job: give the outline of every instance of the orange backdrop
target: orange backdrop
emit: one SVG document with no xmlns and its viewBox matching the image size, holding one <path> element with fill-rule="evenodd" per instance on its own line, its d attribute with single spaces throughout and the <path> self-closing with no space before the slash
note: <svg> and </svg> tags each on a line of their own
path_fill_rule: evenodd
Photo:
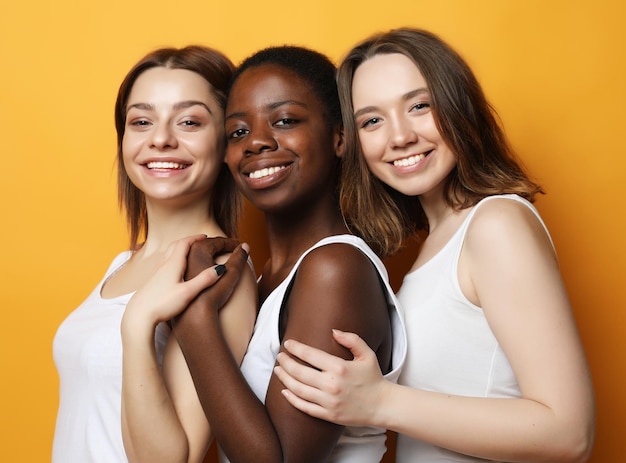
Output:
<svg viewBox="0 0 626 463">
<path fill-rule="evenodd" d="M 158 46 L 202 43 L 222 49 L 237 62 L 261 46 L 286 43 L 302 44 L 321 50 L 337 60 L 354 42 L 375 31 L 406 25 L 428 28 L 452 43 L 470 62 L 504 121 L 510 139 L 548 193 L 537 205 L 551 230 L 593 375 L 598 405 L 597 436 L 592 463 L 618 461 L 626 451 L 623 434 L 626 427 L 625 302 L 626 216 L 624 207 L 626 158 L 622 133 L 626 103 L 626 5 L 614 1 L 528 0 L 350 1 L 320 0 L 316 2 L 180 2 L 157 0 L 147 3 L 116 0 L 83 2 L 35 0 L 31 2 L 3 1 L 0 16 L 0 147 L 6 174 L 0 185 L 0 304 L 4 329 L 0 339 L 0 460 L 15 463 L 49 462 L 58 397 L 58 378 L 52 361 L 51 344 L 57 325 L 91 292 L 115 254 L 126 247 L 126 230 L 116 206 L 114 166 L 115 143 L 113 105 L 117 87 L 128 68 L 146 52 Z M 256 212 L 248 210 L 242 226 L 242 235 L 252 246 L 257 267 L 266 256 L 262 220 Z M 407 253 L 390 260 L 390 272 L 396 286 L 412 255 Z"/>
</svg>

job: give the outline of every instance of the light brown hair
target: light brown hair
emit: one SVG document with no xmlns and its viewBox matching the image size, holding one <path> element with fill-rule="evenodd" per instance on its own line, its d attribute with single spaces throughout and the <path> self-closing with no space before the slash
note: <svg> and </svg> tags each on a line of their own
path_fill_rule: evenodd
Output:
<svg viewBox="0 0 626 463">
<path fill-rule="evenodd" d="M 461 209 L 473 206 L 484 197 L 497 194 L 515 193 L 533 202 L 536 193 L 543 193 L 541 187 L 530 179 L 515 156 L 506 138 L 495 111 L 488 102 L 474 74 L 461 56 L 437 36 L 427 31 L 416 29 L 402 28 L 374 35 L 354 47 L 339 66 L 338 85 L 342 108 L 346 145 L 341 186 L 341 201 L 342 209 L 351 229 L 364 238 L 376 253 L 384 257 L 397 252 L 404 239 L 421 230 L 428 230 L 428 222 L 417 197 L 406 196 L 386 185 L 370 172 L 363 157 L 354 118 L 354 109 L 352 103 L 352 83 L 354 74 L 359 65 L 376 55 L 400 53 L 412 60 L 423 75 L 430 91 L 434 119 L 441 136 L 456 156 L 457 164 L 446 180 L 445 201 L 454 208 Z"/>
<path fill-rule="evenodd" d="M 149 53 L 133 66 L 120 85 L 115 105 L 115 121 L 117 136 L 118 201 L 121 208 L 125 210 L 130 234 L 131 249 L 136 249 L 139 240 L 145 236 L 148 230 L 145 196 L 129 179 L 123 163 L 122 143 L 125 131 L 127 102 L 133 86 L 138 77 L 149 68 L 161 67 L 193 71 L 203 77 L 209 84 L 213 95 L 222 110 L 225 109 L 227 89 L 234 69 L 232 62 L 219 51 L 203 46 L 192 45 L 182 48 L 162 48 Z M 218 225 L 228 236 L 237 237 L 237 224 L 242 204 L 241 197 L 227 165 L 223 164 L 213 189 L 213 197 L 211 202 L 212 212 Z"/>
</svg>

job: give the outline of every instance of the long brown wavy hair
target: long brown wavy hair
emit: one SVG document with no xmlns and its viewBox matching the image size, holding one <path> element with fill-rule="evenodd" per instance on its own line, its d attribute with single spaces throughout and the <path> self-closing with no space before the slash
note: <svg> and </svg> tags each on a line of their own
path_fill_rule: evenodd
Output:
<svg viewBox="0 0 626 463">
<path fill-rule="evenodd" d="M 338 69 L 338 86 L 341 102 L 346 144 L 341 189 L 342 210 L 351 229 L 361 236 L 382 257 L 390 255 L 398 250 L 406 238 L 421 230 L 428 231 L 427 219 L 417 197 L 407 196 L 389 187 L 370 172 L 364 159 L 355 122 L 352 101 L 352 83 L 355 70 L 365 61 L 379 54 L 402 54 L 413 61 L 423 76 L 430 91 L 434 120 L 441 135 L 456 157 L 457 163 L 445 181 L 445 201 L 454 208 L 461 209 L 473 206 L 486 196 L 511 193 L 517 194 L 533 202 L 536 194 L 543 192 L 540 186 L 529 178 L 510 147 L 495 111 L 488 102 L 474 74 L 460 55 L 436 35 L 420 29 L 402 28 L 374 35 L 354 47 L 345 58 Z"/>
</svg>

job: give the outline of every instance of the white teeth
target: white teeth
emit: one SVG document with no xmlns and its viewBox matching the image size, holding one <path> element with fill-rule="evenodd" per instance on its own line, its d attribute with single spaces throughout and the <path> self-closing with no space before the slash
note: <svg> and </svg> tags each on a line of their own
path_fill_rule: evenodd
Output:
<svg viewBox="0 0 626 463">
<path fill-rule="evenodd" d="M 274 167 L 266 168 L 252 172 L 249 174 L 249 178 L 256 179 L 266 177 L 275 173 L 285 168 L 285 166 L 278 166 Z"/>
<path fill-rule="evenodd" d="M 152 161 L 154 162 L 148 162 L 146 166 L 150 169 L 184 169 L 187 165 L 174 162 L 156 161 Z"/>
<path fill-rule="evenodd" d="M 407 158 L 405 158 L 393 161 L 393 165 L 399 167 L 405 167 L 409 166 L 414 165 L 423 160 L 426 156 L 423 154 L 417 154 L 419 155 L 414 155 Z"/>
</svg>

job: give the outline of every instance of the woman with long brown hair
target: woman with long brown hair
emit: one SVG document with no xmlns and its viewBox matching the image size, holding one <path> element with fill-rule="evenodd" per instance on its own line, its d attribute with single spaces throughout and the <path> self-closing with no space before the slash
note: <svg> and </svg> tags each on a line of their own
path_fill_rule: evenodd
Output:
<svg viewBox="0 0 626 463">
<path fill-rule="evenodd" d="M 172 290 L 164 291 L 159 279 L 150 277 L 159 269 L 171 272 L 173 262 L 184 260 L 192 243 L 210 236 L 235 236 L 241 201 L 232 177 L 224 163 L 224 116 L 225 94 L 233 69 L 232 63 L 220 52 L 206 47 L 191 46 L 180 49 L 166 48 L 149 53 L 130 70 L 120 87 L 115 108 L 115 117 L 118 139 L 118 166 L 119 200 L 126 213 L 130 234 L 130 249 L 118 255 L 92 293 L 60 326 L 54 340 L 54 357 L 60 378 L 60 402 L 53 446 L 53 463 L 202 461 L 211 438 L 210 428 L 200 404 L 184 359 L 167 321 L 176 314 L 163 310 L 169 300 L 187 306 L 193 294 L 217 279 L 223 267 L 206 269 L 195 279 L 183 283 L 181 273 L 177 277 L 179 284 Z M 251 334 L 256 312 L 255 282 L 253 272 L 247 269 L 219 319 L 225 336 L 236 362 L 242 358 Z"/>
<path fill-rule="evenodd" d="M 339 83 L 346 137 L 342 206 L 350 227 L 383 256 L 395 252 L 406 238 L 419 231 L 426 234 L 412 268 L 405 277 L 398 296 L 405 313 L 408 338 L 407 360 L 397 385 L 383 379 L 366 344 L 353 333 L 334 332 L 335 340 L 352 351 L 354 361 L 337 358 L 293 340 L 284 343 L 289 354 L 281 354 L 276 372 L 286 387 L 284 394 L 294 407 L 319 418 L 339 423 L 379 426 L 398 432 L 397 462 L 492 461 L 541 462 L 552 461 L 584 461 L 591 453 L 594 431 L 594 403 L 590 376 L 550 236 L 532 202 L 541 188 L 528 177 L 511 151 L 496 117 L 468 65 L 451 47 L 430 32 L 406 28 L 374 35 L 353 48 L 339 67 Z M 316 368 L 304 366 L 292 356 Z"/>
</svg>

